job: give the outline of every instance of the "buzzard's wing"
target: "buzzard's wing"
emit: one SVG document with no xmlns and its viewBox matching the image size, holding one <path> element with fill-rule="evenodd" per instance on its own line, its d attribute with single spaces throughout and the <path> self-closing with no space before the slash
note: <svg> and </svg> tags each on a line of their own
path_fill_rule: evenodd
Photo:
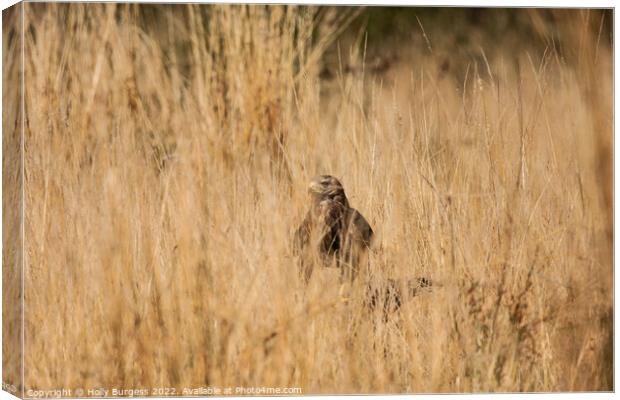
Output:
<svg viewBox="0 0 620 400">
<path fill-rule="evenodd" d="M 342 257 L 341 279 L 345 279 L 354 280 L 358 273 L 362 259 L 367 250 L 372 243 L 373 231 L 370 225 L 364 217 L 355 209 L 349 207 L 347 218 L 346 233 L 343 247 L 341 251 Z"/>
<path fill-rule="evenodd" d="M 371 246 L 373 235 L 373 231 L 370 225 L 361 213 L 355 209 L 351 208 L 349 210 L 348 237 L 349 241 L 357 244 L 364 248 L 367 248 Z"/>
</svg>

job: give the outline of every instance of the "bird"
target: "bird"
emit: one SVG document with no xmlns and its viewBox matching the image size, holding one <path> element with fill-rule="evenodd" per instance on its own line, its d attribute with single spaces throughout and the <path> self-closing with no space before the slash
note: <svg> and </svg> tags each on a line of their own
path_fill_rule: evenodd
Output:
<svg viewBox="0 0 620 400">
<path fill-rule="evenodd" d="M 340 268 L 340 283 L 353 282 L 359 274 L 361 266 L 365 265 L 370 269 L 370 264 L 364 262 L 371 248 L 375 234 L 369 222 L 357 209 L 351 207 L 342 184 L 339 179 L 331 175 L 317 175 L 308 183 L 309 208 L 301 224 L 295 231 L 293 241 L 293 252 L 299 259 L 299 273 L 304 283 L 308 283 L 313 273 L 315 266 Z M 367 281 L 363 304 L 371 309 L 382 308 L 387 312 L 399 309 L 405 297 L 414 297 L 424 289 L 430 288 L 432 284 L 430 278 L 417 278 L 400 281 L 389 279 L 382 281 Z"/>
<path fill-rule="evenodd" d="M 312 275 L 315 264 L 325 267 L 335 267 L 340 269 L 341 280 L 353 280 L 357 275 L 361 260 L 370 247 L 373 239 L 374 232 L 367 220 L 359 211 L 351 207 L 341 183 L 336 177 L 329 175 L 320 175 L 313 178 L 308 185 L 308 191 L 310 199 L 310 206 L 301 224 L 294 234 L 294 253 L 300 257 L 300 271 L 304 281 L 308 282 Z"/>
</svg>

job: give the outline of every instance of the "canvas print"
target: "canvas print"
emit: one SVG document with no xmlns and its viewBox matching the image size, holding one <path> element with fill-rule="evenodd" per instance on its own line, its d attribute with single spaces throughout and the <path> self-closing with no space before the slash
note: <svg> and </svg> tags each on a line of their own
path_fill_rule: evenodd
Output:
<svg viewBox="0 0 620 400">
<path fill-rule="evenodd" d="M 22 398 L 124 397 L 613 391 L 613 151 L 613 9 L 428 7 L 24 2 L 3 10 L 2 343 L 3 390 Z"/>
</svg>

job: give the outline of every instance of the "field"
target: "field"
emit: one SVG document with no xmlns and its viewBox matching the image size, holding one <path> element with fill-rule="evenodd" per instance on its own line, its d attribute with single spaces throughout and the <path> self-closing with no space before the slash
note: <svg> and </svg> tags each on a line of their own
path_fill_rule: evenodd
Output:
<svg viewBox="0 0 620 400">
<path fill-rule="evenodd" d="M 298 387 L 306 394 L 613 390 L 612 142 L 613 86 L 610 13 L 591 10 L 511 10 L 532 29 L 534 39 L 523 39 L 517 30 L 509 36 L 511 46 L 479 31 L 466 31 L 470 52 L 457 51 L 448 27 L 436 26 L 422 15 L 411 27 L 411 41 L 386 41 L 385 52 L 365 34 L 358 9 L 263 6 L 163 6 L 25 3 L 24 10 L 24 293 L 20 288 L 21 103 L 21 15 L 18 8 L 3 12 L 3 247 L 3 380 L 21 388 L 21 358 L 24 364 L 24 391 L 69 388 L 138 389 L 220 387 Z M 331 174 L 341 179 L 352 206 L 363 212 L 377 234 L 369 259 L 370 272 L 359 281 L 425 276 L 433 280 L 433 289 L 407 301 L 399 311 L 386 316 L 363 306 L 363 286 L 341 285 L 333 269 L 316 272 L 307 288 L 300 280 L 290 241 L 308 208 L 307 182 L 317 174 Z M 21 296 L 24 302 L 24 352 L 20 354 Z"/>
</svg>

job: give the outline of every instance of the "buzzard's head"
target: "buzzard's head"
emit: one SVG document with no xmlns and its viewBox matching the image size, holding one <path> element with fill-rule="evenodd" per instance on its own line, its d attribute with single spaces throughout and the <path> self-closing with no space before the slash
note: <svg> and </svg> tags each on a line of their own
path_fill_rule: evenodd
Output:
<svg viewBox="0 0 620 400">
<path fill-rule="evenodd" d="M 313 200 L 313 204 L 318 205 L 325 202 L 333 203 L 332 202 L 338 203 L 346 208 L 349 208 L 349 204 L 342 185 L 338 179 L 330 175 L 320 175 L 313 178 L 309 184 L 308 190 Z"/>
</svg>

